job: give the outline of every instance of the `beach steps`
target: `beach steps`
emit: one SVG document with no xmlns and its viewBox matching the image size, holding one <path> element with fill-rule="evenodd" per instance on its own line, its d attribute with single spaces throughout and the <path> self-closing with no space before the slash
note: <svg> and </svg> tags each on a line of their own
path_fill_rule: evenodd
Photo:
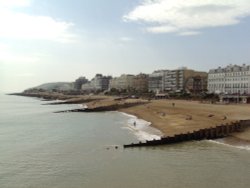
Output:
<svg viewBox="0 0 250 188">
<path fill-rule="evenodd" d="M 181 134 L 177 134 L 173 136 L 162 137 L 160 140 L 152 140 L 144 142 L 135 143 L 127 144 L 129 145 L 124 145 L 124 148 L 138 147 L 151 146 L 163 145 L 170 144 L 179 143 L 189 141 L 195 141 L 209 139 L 209 140 L 214 139 L 221 138 L 229 136 L 233 133 L 237 132 L 241 132 L 248 127 L 250 127 L 250 120 L 242 120 L 233 122 L 224 125 L 224 124 L 214 127 L 197 130 L 198 131 L 189 132 Z"/>
</svg>

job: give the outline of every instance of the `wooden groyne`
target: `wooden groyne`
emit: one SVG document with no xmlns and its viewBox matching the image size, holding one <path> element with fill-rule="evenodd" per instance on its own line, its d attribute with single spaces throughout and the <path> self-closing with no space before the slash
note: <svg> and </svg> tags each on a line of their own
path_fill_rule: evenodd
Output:
<svg viewBox="0 0 250 188">
<path fill-rule="evenodd" d="M 129 103 L 117 104 L 117 103 L 105 106 L 100 105 L 100 106 L 89 108 L 85 108 L 69 110 L 58 111 L 54 113 L 58 113 L 75 112 L 101 112 L 112 111 L 116 111 L 122 108 L 126 108 L 133 107 L 139 105 L 144 105 L 149 103 L 147 102 L 133 102 Z"/>
<path fill-rule="evenodd" d="M 126 145 L 124 145 L 124 148 L 137 147 L 151 146 L 162 145 L 178 143 L 182 142 L 200 140 L 221 138 L 229 136 L 233 133 L 242 131 L 248 127 L 250 127 L 250 120 L 243 120 L 239 121 L 233 122 L 232 123 L 209 128 L 202 129 L 195 131 L 182 134 L 178 134 L 173 136 L 163 137 L 159 140 L 152 140 L 144 142 L 134 143 Z"/>
</svg>

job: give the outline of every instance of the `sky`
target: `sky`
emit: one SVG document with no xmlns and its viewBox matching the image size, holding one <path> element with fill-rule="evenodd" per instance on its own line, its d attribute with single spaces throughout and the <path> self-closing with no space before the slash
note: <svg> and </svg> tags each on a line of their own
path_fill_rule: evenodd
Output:
<svg viewBox="0 0 250 188">
<path fill-rule="evenodd" d="M 200 71 L 208 71 L 219 66 L 226 66 L 230 64 L 250 64 L 250 0 L 244 0 L 124 0 L 4 0 L 0 0 L 0 92 L 18 92 L 44 83 L 61 81 L 72 82 L 80 76 L 85 76 L 90 80 L 97 72 L 106 75 L 118 76 L 124 73 L 128 74 L 151 73 L 155 70 L 164 69 L 174 69 L 185 67 Z"/>
</svg>

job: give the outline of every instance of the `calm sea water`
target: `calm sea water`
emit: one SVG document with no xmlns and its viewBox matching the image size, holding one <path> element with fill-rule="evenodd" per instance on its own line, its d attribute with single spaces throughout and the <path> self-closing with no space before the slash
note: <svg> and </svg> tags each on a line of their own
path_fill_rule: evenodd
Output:
<svg viewBox="0 0 250 188">
<path fill-rule="evenodd" d="M 86 113 L 67 113 L 57 114 L 52 112 L 78 107 L 74 105 L 62 105 L 58 106 L 40 105 L 46 103 L 36 99 L 23 97 L 0 95 L 0 188 L 118 188 L 180 188 L 184 187 L 201 188 L 250 188 L 250 151 L 222 145 L 207 141 L 185 143 L 169 146 L 127 149 L 122 149 L 121 145 L 137 141 L 137 135 L 127 128 L 130 117 L 117 112 L 84 114 Z M 115 150 L 114 145 L 119 145 L 119 149 Z"/>
</svg>

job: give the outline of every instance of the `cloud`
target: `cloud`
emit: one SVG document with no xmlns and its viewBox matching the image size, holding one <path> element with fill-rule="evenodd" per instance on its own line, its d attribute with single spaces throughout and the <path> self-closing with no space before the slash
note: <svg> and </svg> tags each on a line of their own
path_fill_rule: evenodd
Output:
<svg viewBox="0 0 250 188">
<path fill-rule="evenodd" d="M 35 77 L 35 74 L 33 73 L 24 73 L 15 75 L 17 77 L 26 77 L 30 78 L 31 77 Z"/>
<path fill-rule="evenodd" d="M 121 36 L 120 41 L 125 42 L 129 42 L 133 41 L 133 38 L 127 37 L 122 37 Z"/>
<path fill-rule="evenodd" d="M 193 35 L 200 34 L 200 30 L 204 28 L 218 27 L 225 26 L 234 25 L 240 23 L 241 19 L 250 15 L 250 1 L 248 0 L 191 0 L 143 0 L 141 4 L 139 5 L 133 10 L 123 17 L 124 21 L 141 22 L 148 24 L 149 26 L 146 27 L 146 31 L 153 33 L 176 33 L 179 35 Z"/>
<path fill-rule="evenodd" d="M 187 36 L 198 35 L 202 33 L 198 31 L 187 31 L 185 32 L 180 32 L 179 35 L 182 36 Z"/>
<path fill-rule="evenodd" d="M 17 64 L 24 63 L 34 63 L 39 61 L 39 58 L 34 56 L 29 56 L 21 54 L 14 52 L 13 51 L 9 46 L 5 44 L 1 44 L 0 42 L 0 52 L 1 50 L 0 57 L 0 63 L 5 63 L 12 64 L 19 63 Z"/>
<path fill-rule="evenodd" d="M 12 7 L 19 7 L 30 6 L 31 2 L 28 0 L 0 0 L 0 38 L 21 39 L 36 39 L 56 41 L 64 42 L 68 42 L 74 39 L 74 35 L 69 32 L 70 28 L 74 25 L 73 23 L 62 21 L 57 20 L 51 17 L 45 16 L 35 16 L 20 12 L 14 11 Z"/>
<path fill-rule="evenodd" d="M 29 0 L 0 0 L 0 7 L 26 7 L 30 5 L 31 3 L 31 1 Z"/>
</svg>

